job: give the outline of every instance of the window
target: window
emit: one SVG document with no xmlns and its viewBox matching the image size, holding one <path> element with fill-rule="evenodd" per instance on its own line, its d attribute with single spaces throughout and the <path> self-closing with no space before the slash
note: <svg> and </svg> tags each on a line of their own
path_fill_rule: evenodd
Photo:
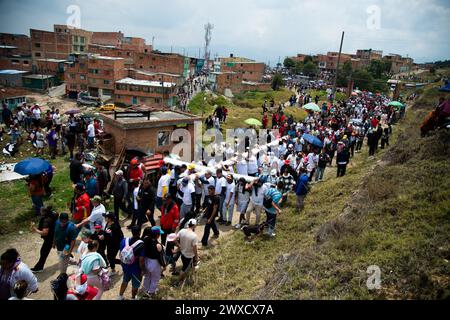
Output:
<svg viewBox="0 0 450 320">
<path fill-rule="evenodd" d="M 82 85 L 80 86 L 81 90 L 87 90 L 87 86 L 86 85 Z"/>
<path fill-rule="evenodd" d="M 84 52 L 85 50 L 84 46 L 80 46 L 80 52 Z"/>
<path fill-rule="evenodd" d="M 145 98 L 140 98 L 141 103 L 146 103 L 147 101 L 147 99 Z"/>
<path fill-rule="evenodd" d="M 36 52 L 35 55 L 35 57 L 41 57 L 41 53 L 40 52 Z"/>
<path fill-rule="evenodd" d="M 29 63 L 29 61 L 28 60 L 24 60 L 23 63 L 24 65 L 28 65 Z"/>
<path fill-rule="evenodd" d="M 112 96 L 112 90 L 107 89 L 103 89 L 103 95 L 108 96 Z"/>
<path fill-rule="evenodd" d="M 80 43 L 83 44 L 85 43 L 85 37 L 80 37 Z"/>
<path fill-rule="evenodd" d="M 21 62 L 18 60 L 15 59 L 11 60 L 12 64 L 18 64 Z"/>
<path fill-rule="evenodd" d="M 70 78 L 73 79 L 77 78 L 76 77 L 76 75 L 74 74 L 70 74 Z"/>
<path fill-rule="evenodd" d="M 85 68 L 85 64 L 84 63 L 80 63 L 79 65 L 80 69 Z"/>
<path fill-rule="evenodd" d="M 76 47 L 74 44 L 73 49 L 74 52 L 78 52 L 79 50 L 77 49 L 79 49 L 77 45 Z"/>
<path fill-rule="evenodd" d="M 38 48 L 40 48 L 40 43 L 35 43 L 35 47 Z"/>
<path fill-rule="evenodd" d="M 106 85 L 110 85 L 108 84 L 112 83 L 108 80 L 104 80 L 104 84 Z"/>
<path fill-rule="evenodd" d="M 85 80 L 86 78 L 86 76 L 84 75 L 80 75 L 80 80 Z"/>
<path fill-rule="evenodd" d="M 99 74 L 99 70 L 97 69 L 89 69 L 89 73 L 94 74 Z"/>
<path fill-rule="evenodd" d="M 74 36 L 73 41 L 77 43 L 78 43 L 79 40 L 78 36 Z"/>
<path fill-rule="evenodd" d="M 157 137 L 157 143 L 158 147 L 168 146 L 170 143 L 170 131 L 159 131 Z"/>
</svg>

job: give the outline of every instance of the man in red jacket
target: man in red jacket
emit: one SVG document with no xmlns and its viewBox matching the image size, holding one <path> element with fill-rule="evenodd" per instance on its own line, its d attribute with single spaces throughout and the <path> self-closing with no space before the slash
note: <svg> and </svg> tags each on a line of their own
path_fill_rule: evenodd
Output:
<svg viewBox="0 0 450 320">
<path fill-rule="evenodd" d="M 90 199 L 85 190 L 85 186 L 80 183 L 76 185 L 75 190 L 74 205 L 72 209 L 72 210 L 73 215 L 72 220 L 75 224 L 79 224 L 80 223 L 85 219 L 90 216 Z"/>
<path fill-rule="evenodd" d="M 161 213 L 162 213 L 160 221 L 161 229 L 163 230 L 164 234 L 161 235 L 161 244 L 165 245 L 167 235 L 174 233 L 178 227 L 180 214 L 179 213 L 179 209 L 177 205 L 173 200 L 171 194 L 166 194 L 163 201 L 163 205 L 161 209 Z"/>
</svg>

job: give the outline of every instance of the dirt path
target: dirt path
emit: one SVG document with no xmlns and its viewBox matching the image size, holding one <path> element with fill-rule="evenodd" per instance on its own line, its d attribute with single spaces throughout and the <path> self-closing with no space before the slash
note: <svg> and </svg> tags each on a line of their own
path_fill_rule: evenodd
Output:
<svg viewBox="0 0 450 320">
<path fill-rule="evenodd" d="M 23 262 L 31 268 L 38 260 L 42 241 L 37 234 L 33 234 L 27 230 L 23 230 L 16 233 L 0 237 L 0 254 L 9 248 L 16 248 L 19 252 Z M 50 282 L 59 276 L 58 265 L 58 260 L 56 250 L 52 250 L 47 260 L 44 272 L 36 275 L 39 285 L 39 293 L 33 294 L 31 298 L 41 300 L 52 300 L 53 298 L 50 287 Z M 115 270 L 119 273 L 112 278 L 112 286 L 111 290 L 105 293 L 102 298 L 104 300 L 114 300 L 118 295 L 122 277 L 122 271 L 120 266 Z M 232 227 L 218 226 L 221 233 L 219 240 L 225 238 L 238 231 Z M 126 237 L 130 236 L 130 232 L 124 227 L 130 224 L 130 220 L 125 220 L 121 222 L 123 232 Z M 200 242 L 203 235 L 204 229 L 204 224 L 200 224 L 196 229 L 196 233 Z M 239 218 L 239 213 L 235 212 L 233 216 L 233 225 L 237 223 Z M 204 249 L 199 242 L 199 254 L 201 260 L 203 250 L 209 250 L 208 248 Z M 129 286 L 124 298 L 131 299 L 131 290 Z M 217 245 L 217 240 L 211 238 L 208 245 L 212 246 Z M 69 274 L 76 271 L 76 267 L 69 267 L 68 272 Z M 76 252 L 79 243 L 78 241 L 74 251 Z M 166 272 L 166 276 L 170 276 L 170 272 Z"/>
</svg>

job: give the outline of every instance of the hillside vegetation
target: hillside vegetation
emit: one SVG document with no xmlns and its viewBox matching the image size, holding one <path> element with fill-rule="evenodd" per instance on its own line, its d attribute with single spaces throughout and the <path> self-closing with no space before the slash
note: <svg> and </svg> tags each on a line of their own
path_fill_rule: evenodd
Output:
<svg viewBox="0 0 450 320">
<path fill-rule="evenodd" d="M 252 244 L 245 243 L 243 234 L 238 232 L 215 247 L 201 253 L 202 263 L 191 288 L 167 293 L 171 298 L 182 299 L 441 299 L 450 297 L 449 239 L 450 183 L 450 133 L 442 130 L 426 138 L 421 138 L 419 128 L 422 119 L 432 108 L 440 95 L 433 89 L 427 89 L 422 97 L 409 109 L 406 119 L 395 127 L 390 149 L 379 152 L 375 158 L 367 158 L 367 149 L 353 159 L 348 175 L 339 179 L 335 178 L 335 168 L 328 168 L 326 182 L 314 186 L 306 201 L 306 208 L 301 212 L 291 209 L 296 200 L 292 198 L 279 219 L 276 239 L 257 238 Z M 381 289 L 371 291 L 367 289 L 368 267 L 374 265 L 381 269 Z"/>
</svg>

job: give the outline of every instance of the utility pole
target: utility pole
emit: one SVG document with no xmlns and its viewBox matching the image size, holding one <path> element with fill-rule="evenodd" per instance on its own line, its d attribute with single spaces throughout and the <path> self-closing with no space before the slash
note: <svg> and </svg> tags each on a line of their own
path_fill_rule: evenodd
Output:
<svg viewBox="0 0 450 320">
<path fill-rule="evenodd" d="M 345 33 L 346 32 L 342 32 L 342 36 L 341 40 L 340 47 L 337 64 L 335 76 L 333 90 L 331 98 L 331 104 L 333 104 L 335 99 L 337 86 L 338 73 L 339 71 L 340 61 L 342 50 Z"/>
</svg>

